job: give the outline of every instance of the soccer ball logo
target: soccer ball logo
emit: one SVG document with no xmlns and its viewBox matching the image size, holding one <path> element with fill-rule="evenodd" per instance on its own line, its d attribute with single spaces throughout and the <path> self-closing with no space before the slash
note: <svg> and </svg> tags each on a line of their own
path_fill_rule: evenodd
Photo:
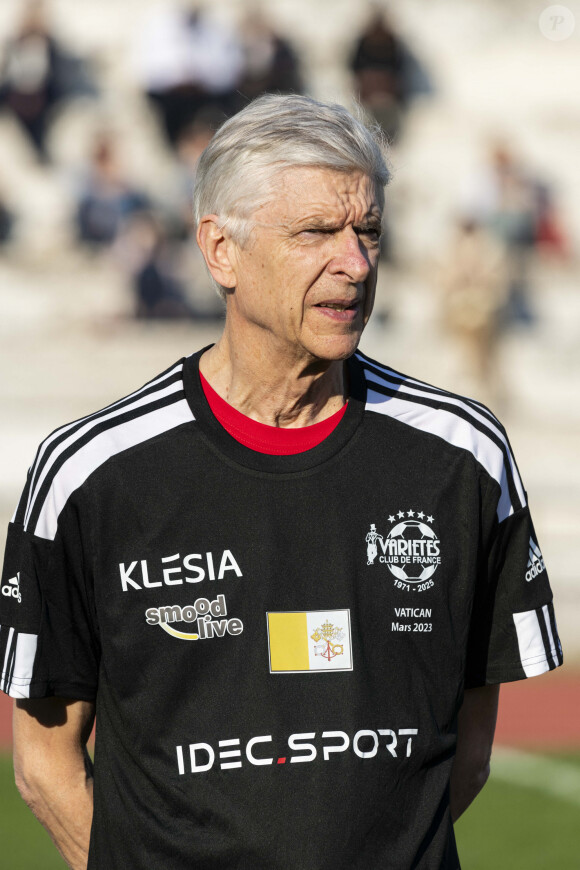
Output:
<svg viewBox="0 0 580 870">
<path fill-rule="evenodd" d="M 440 562 L 439 553 L 439 540 L 433 529 L 425 523 L 418 520 L 407 519 L 400 522 L 391 529 L 385 541 L 386 563 L 390 571 L 397 579 L 409 583 L 415 583 L 422 582 L 430 578 L 435 572 Z"/>
</svg>

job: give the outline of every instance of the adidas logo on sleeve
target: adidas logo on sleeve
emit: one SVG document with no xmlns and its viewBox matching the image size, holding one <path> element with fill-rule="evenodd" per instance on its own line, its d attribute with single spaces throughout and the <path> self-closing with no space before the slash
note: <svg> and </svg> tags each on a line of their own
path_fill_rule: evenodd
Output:
<svg viewBox="0 0 580 870">
<path fill-rule="evenodd" d="M 535 542 L 531 536 L 529 542 L 529 557 L 527 565 L 527 569 L 525 577 L 527 582 L 529 582 L 545 570 L 545 565 L 543 557 L 539 547 Z"/>
<path fill-rule="evenodd" d="M 1 593 L 6 597 L 12 597 L 17 599 L 18 603 L 21 603 L 21 596 L 19 582 L 20 584 L 20 572 L 18 572 L 15 577 L 10 578 L 4 586 L 2 586 Z"/>
</svg>

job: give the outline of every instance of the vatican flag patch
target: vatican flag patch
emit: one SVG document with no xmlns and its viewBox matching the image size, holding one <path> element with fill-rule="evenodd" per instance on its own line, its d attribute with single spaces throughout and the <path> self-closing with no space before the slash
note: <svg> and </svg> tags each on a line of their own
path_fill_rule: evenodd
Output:
<svg viewBox="0 0 580 870">
<path fill-rule="evenodd" d="M 316 611 L 300 612 L 267 612 L 267 619 L 270 673 L 289 673 L 337 671 L 349 671 L 353 670 L 350 610 L 341 610 Z"/>
</svg>

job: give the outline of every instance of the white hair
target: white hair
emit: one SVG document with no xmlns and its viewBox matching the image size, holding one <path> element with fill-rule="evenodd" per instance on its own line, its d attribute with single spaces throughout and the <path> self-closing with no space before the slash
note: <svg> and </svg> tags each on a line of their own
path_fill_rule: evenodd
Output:
<svg viewBox="0 0 580 870">
<path fill-rule="evenodd" d="M 385 140 L 378 126 L 370 128 L 341 105 L 323 103 L 306 96 L 267 94 L 255 100 L 223 124 L 201 156 L 197 171 L 193 202 L 194 219 L 197 225 L 205 214 L 217 214 L 223 227 L 227 225 L 229 236 L 242 246 L 247 244 L 253 226 L 250 216 L 267 202 L 274 178 L 280 171 L 297 166 L 318 166 L 344 172 L 362 171 L 374 182 L 381 207 L 384 199 L 384 188 L 390 178 L 385 156 Z M 215 282 L 219 296 L 225 297 L 225 289 Z"/>
</svg>

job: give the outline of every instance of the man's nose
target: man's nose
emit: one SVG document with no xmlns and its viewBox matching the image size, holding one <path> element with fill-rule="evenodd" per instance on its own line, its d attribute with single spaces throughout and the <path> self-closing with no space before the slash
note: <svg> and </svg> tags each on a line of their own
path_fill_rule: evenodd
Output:
<svg viewBox="0 0 580 870">
<path fill-rule="evenodd" d="M 347 227 L 335 236 L 337 250 L 331 266 L 331 272 L 335 274 L 345 274 L 351 282 L 356 283 L 364 282 L 368 276 L 371 269 L 371 264 L 368 251 L 352 227 Z"/>
</svg>

